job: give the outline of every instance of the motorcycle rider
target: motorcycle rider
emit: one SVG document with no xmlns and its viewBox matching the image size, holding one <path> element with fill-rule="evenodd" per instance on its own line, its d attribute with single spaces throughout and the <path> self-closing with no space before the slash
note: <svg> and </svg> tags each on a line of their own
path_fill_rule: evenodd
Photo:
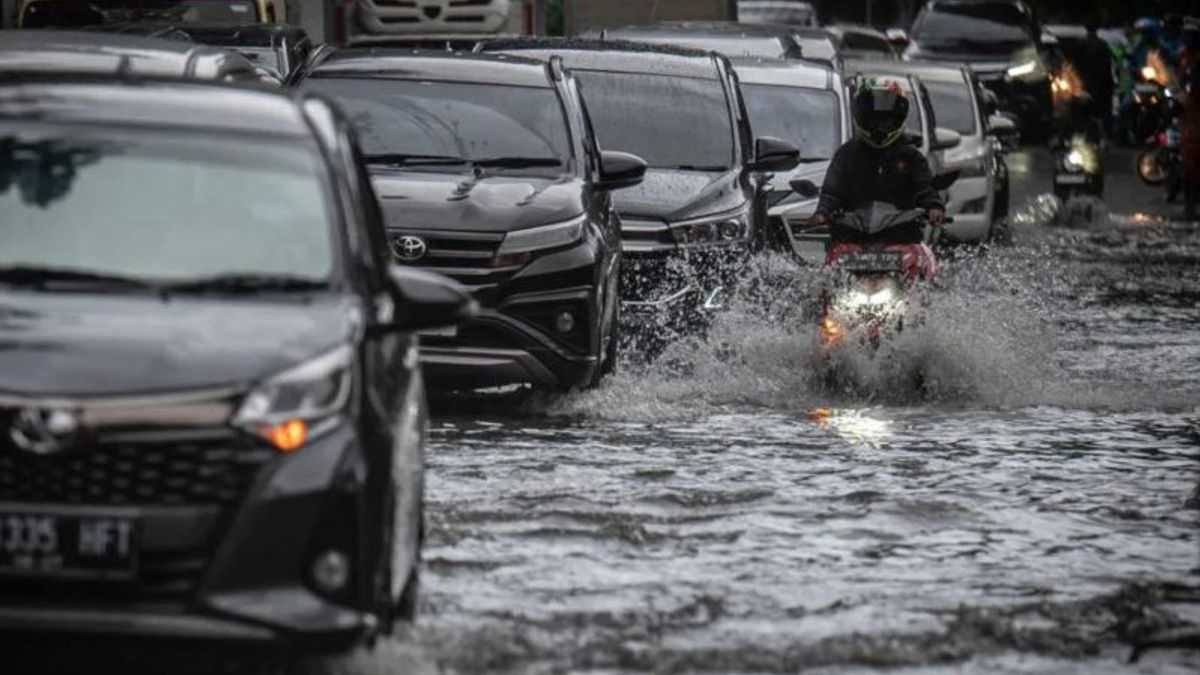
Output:
<svg viewBox="0 0 1200 675">
<path fill-rule="evenodd" d="M 863 79 L 853 99 L 853 116 L 856 135 L 837 150 L 830 163 L 815 213 L 811 221 L 814 225 L 831 224 L 831 237 L 836 243 L 846 235 L 833 220 L 834 215 L 869 206 L 874 202 L 888 202 L 901 211 L 920 207 L 928 212 L 930 222 L 936 226 L 944 222 L 945 208 L 937 191 L 932 185 L 933 177 L 928 161 L 903 133 L 910 103 L 896 80 L 877 83 L 871 79 Z"/>
</svg>

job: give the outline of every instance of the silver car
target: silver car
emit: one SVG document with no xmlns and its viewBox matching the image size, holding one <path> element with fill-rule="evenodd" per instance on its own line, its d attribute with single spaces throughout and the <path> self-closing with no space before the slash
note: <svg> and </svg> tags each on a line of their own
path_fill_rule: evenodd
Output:
<svg viewBox="0 0 1200 675">
<path fill-rule="evenodd" d="M 441 34 L 464 33 L 497 33 L 508 23 L 511 7 L 510 0 L 474 0 L 467 2 L 460 0 L 359 0 L 357 12 L 358 32 L 370 34 Z"/>
</svg>

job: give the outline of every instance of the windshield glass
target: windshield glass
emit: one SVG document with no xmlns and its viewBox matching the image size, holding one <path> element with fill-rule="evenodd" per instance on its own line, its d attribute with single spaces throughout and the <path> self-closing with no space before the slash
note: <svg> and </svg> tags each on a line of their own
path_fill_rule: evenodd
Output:
<svg viewBox="0 0 1200 675">
<path fill-rule="evenodd" d="M 244 56 L 249 60 L 256 65 L 260 65 L 272 70 L 277 74 L 281 74 L 285 71 L 282 52 L 266 47 L 259 48 L 255 47 L 237 47 L 235 51 Z"/>
<path fill-rule="evenodd" d="M 334 268 L 330 209 L 316 148 L 220 137 L 121 132 L 110 129 L 74 132 L 21 130 L 0 123 L 0 257 L 0 267 L 48 267 L 166 281 L 236 274 L 277 275 L 316 281 L 327 280 Z"/>
<path fill-rule="evenodd" d="M 720 81 L 672 76 L 588 71 L 577 71 L 601 148 L 633 153 L 641 157 L 653 168 L 693 167 L 703 170 L 727 170 L 734 162 L 733 124 L 724 89 Z"/>
<path fill-rule="evenodd" d="M 787 47 L 782 39 L 777 37 L 702 35 L 662 35 L 644 36 L 635 34 L 627 37 L 632 40 L 685 47 L 716 52 L 727 56 L 738 57 L 779 58 L 787 56 Z"/>
<path fill-rule="evenodd" d="M 460 158 L 467 160 L 506 158 L 525 158 L 545 160 L 546 166 L 527 168 L 532 171 L 562 173 L 572 156 L 568 131 L 561 104 L 554 89 L 470 83 L 384 79 L 339 79 L 318 77 L 308 81 L 304 88 L 328 95 L 338 102 L 356 127 L 363 150 L 368 159 L 389 156 Z"/>
<path fill-rule="evenodd" d="M 159 21 L 175 23 L 244 23 L 260 21 L 254 0 L 90 0 L 86 2 L 67 2 L 55 1 L 33 2 L 26 7 L 21 23 L 27 27 L 66 27 L 142 21 Z"/>
<path fill-rule="evenodd" d="M 934 48 L 968 48 L 974 45 L 989 45 L 1014 49 L 1032 43 L 1032 29 L 1029 19 L 1014 5 L 1003 3 L 962 3 L 949 5 L 939 5 L 923 13 L 913 28 L 912 39 L 923 46 Z"/>
<path fill-rule="evenodd" d="M 952 82 L 924 80 L 939 126 L 955 130 L 963 135 L 973 135 L 976 131 L 975 111 L 965 82 Z"/>
<path fill-rule="evenodd" d="M 770 136 L 789 141 L 800 149 L 802 157 L 807 159 L 830 158 L 841 143 L 841 122 L 838 100 L 832 92 L 821 90 L 779 86 L 750 84 L 743 83 L 742 88 L 755 136 Z"/>
</svg>

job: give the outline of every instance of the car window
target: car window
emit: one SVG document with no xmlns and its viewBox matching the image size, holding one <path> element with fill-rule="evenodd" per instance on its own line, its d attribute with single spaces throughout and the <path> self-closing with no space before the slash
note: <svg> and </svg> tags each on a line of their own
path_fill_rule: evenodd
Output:
<svg viewBox="0 0 1200 675">
<path fill-rule="evenodd" d="M 572 156 L 569 133 L 561 102 L 554 89 L 474 83 L 385 79 L 317 78 L 306 81 L 303 88 L 330 96 L 339 103 L 355 127 L 365 157 L 392 155 L 455 157 L 473 160 L 504 158 L 528 158 L 559 161 L 557 165 L 529 167 L 525 170 L 541 173 L 560 173 L 567 169 Z"/>
<path fill-rule="evenodd" d="M 146 21 L 157 21 L 173 23 L 239 23 L 256 22 L 259 18 L 255 0 L 90 0 L 86 3 L 73 3 L 49 1 L 29 3 L 22 16 L 21 24 L 26 27 L 68 27 Z"/>
<path fill-rule="evenodd" d="M 966 82 L 953 82 L 924 80 L 939 126 L 952 129 L 963 135 L 972 135 L 976 133 L 976 113 Z"/>
<path fill-rule="evenodd" d="M 1012 49 L 1029 44 L 1033 39 L 1033 29 L 1029 18 L 1016 5 L 1004 3 L 956 3 L 934 5 L 920 16 L 913 27 L 912 38 L 923 45 L 934 48 L 968 48 L 989 45 Z"/>
<path fill-rule="evenodd" d="M 249 139 L 100 129 L 90 132 L 24 131 L 0 123 L 0 266 L 56 267 L 161 280 L 175 280 L 229 274 L 265 274 L 325 281 L 334 269 L 331 201 L 317 148 Z"/>
<path fill-rule="evenodd" d="M 749 111 L 752 127 L 756 136 L 770 136 L 789 141 L 798 147 L 805 158 L 830 158 L 841 143 L 841 117 L 838 99 L 832 92 L 823 90 L 756 84 L 742 84 L 742 90 Z"/>
<path fill-rule="evenodd" d="M 654 168 L 701 167 L 711 170 L 727 170 L 734 161 L 733 122 L 724 87 L 720 81 L 672 76 L 594 71 L 576 71 L 601 147 L 638 154 Z"/>
</svg>

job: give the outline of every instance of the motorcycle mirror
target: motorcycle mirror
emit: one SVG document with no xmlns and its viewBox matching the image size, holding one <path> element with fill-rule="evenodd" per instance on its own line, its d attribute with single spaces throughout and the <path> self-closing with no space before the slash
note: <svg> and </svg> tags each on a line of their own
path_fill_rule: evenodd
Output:
<svg viewBox="0 0 1200 675">
<path fill-rule="evenodd" d="M 932 184 L 935 189 L 940 191 L 948 189 L 960 176 L 960 171 L 952 171 L 934 177 Z"/>
<path fill-rule="evenodd" d="M 803 197 L 808 198 L 816 197 L 820 194 L 820 190 L 811 180 L 803 179 L 794 179 L 789 182 L 789 185 L 793 191 Z"/>
</svg>

